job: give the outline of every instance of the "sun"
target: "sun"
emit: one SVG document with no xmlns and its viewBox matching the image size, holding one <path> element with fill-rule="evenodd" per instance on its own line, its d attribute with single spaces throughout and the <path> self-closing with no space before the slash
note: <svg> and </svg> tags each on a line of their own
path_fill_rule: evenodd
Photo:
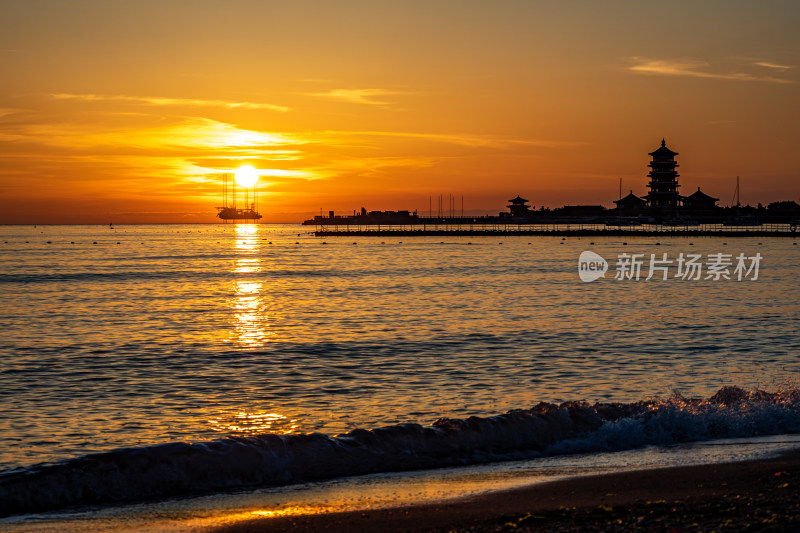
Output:
<svg viewBox="0 0 800 533">
<path fill-rule="evenodd" d="M 255 184 L 258 179 L 258 172 L 255 168 L 250 165 L 245 165 L 238 168 L 235 172 L 235 177 L 237 184 L 243 187 L 251 187 Z"/>
</svg>

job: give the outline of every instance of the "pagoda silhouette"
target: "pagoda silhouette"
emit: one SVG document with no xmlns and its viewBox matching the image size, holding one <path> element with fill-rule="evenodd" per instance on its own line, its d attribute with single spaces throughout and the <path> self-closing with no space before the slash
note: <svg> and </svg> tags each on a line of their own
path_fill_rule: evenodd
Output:
<svg viewBox="0 0 800 533">
<path fill-rule="evenodd" d="M 525 199 L 518 195 L 509 201 L 510 203 L 507 207 L 510 211 L 510 216 L 515 217 L 525 217 L 531 215 L 531 206 L 527 205 L 528 200 Z"/>
<path fill-rule="evenodd" d="M 663 138 L 660 147 L 654 151 L 648 154 L 652 156 L 652 160 L 648 165 L 652 170 L 647 174 L 651 181 L 647 184 L 651 191 L 645 196 L 648 207 L 655 210 L 666 212 L 676 212 L 681 198 L 678 191 L 679 186 L 677 179 L 679 175 L 675 169 L 679 166 L 674 157 L 679 154 L 667 148 Z"/>
</svg>

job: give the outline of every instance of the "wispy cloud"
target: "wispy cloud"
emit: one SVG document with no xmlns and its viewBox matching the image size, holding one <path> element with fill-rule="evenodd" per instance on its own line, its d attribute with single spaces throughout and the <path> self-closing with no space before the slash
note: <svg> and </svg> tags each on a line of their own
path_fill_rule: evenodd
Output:
<svg viewBox="0 0 800 533">
<path fill-rule="evenodd" d="M 339 100 L 351 103 L 359 104 L 383 106 L 389 105 L 391 102 L 372 99 L 375 97 L 398 95 L 403 95 L 407 93 L 377 89 L 337 89 L 322 93 L 308 93 L 309 96 L 315 96 Z"/>
<path fill-rule="evenodd" d="M 0 108 L 0 117 L 2 117 L 12 115 L 21 112 L 22 110 L 11 108 Z"/>
<path fill-rule="evenodd" d="M 210 107 L 219 107 L 229 109 L 261 109 L 282 112 L 290 111 L 288 107 L 271 104 L 247 102 L 236 102 L 221 100 L 191 99 L 158 97 L 145 97 L 122 95 L 71 94 L 67 93 L 59 93 L 50 95 L 55 99 L 66 100 L 78 100 L 92 102 L 112 101 L 157 106 Z"/>
<path fill-rule="evenodd" d="M 43 115 L 36 120 L 24 123 L 6 123 L 0 134 L 0 142 L 15 142 L 14 153 L 21 153 L 40 162 L 35 170 L 39 170 L 46 160 L 58 161 L 61 166 L 94 167 L 98 172 L 108 174 L 101 169 L 124 168 L 119 174 L 150 179 L 156 175 L 181 180 L 215 173 L 244 161 L 257 162 L 264 168 L 271 168 L 271 164 L 284 165 L 290 168 L 272 170 L 268 175 L 305 178 L 310 175 L 296 162 L 304 156 L 299 147 L 309 142 L 296 135 L 243 129 L 230 124 L 200 117 L 169 120 L 167 124 L 160 122 L 144 128 L 137 122 L 107 124 L 101 121 L 75 122 L 57 121 Z M 203 160 L 204 165 L 192 164 L 197 160 Z M 3 154 L 0 161 L 8 158 Z"/>
<path fill-rule="evenodd" d="M 367 131 L 328 131 L 315 134 L 317 138 L 332 137 L 350 138 L 361 142 L 366 137 L 387 137 L 411 139 L 423 141 L 430 141 L 469 147 L 496 148 L 505 148 L 513 146 L 536 146 L 552 148 L 572 147 L 584 145 L 586 143 L 574 141 L 563 141 L 540 139 L 515 138 L 492 135 L 460 134 L 444 134 L 413 132 Z"/>
<path fill-rule="evenodd" d="M 755 65 L 766 68 L 778 70 L 784 72 L 793 68 L 793 66 L 786 65 L 782 65 L 774 63 L 768 62 L 760 61 L 754 63 Z"/>
<path fill-rule="evenodd" d="M 320 168 L 318 172 L 322 175 L 336 176 L 345 173 L 349 174 L 356 173 L 363 176 L 370 176 L 379 174 L 386 169 L 403 167 L 410 168 L 423 168 L 435 165 L 437 159 L 433 157 L 411 156 L 385 156 L 381 157 L 358 157 L 348 158 L 337 161 L 335 166 L 331 166 Z"/>
<path fill-rule="evenodd" d="M 90 110 L 82 114 L 57 115 L 42 113 L 26 113 L 23 120 L 0 118 L 0 144 L 10 143 L 0 151 L 0 174 L 34 179 L 38 176 L 71 176 L 64 182 L 74 189 L 89 190 L 96 182 L 113 179 L 115 194 L 124 195 L 135 189 L 139 197 L 164 198 L 179 194 L 184 198 L 217 197 L 219 175 L 247 162 L 260 170 L 265 191 L 307 193 L 304 183 L 312 180 L 331 181 L 350 187 L 360 188 L 365 180 L 381 179 L 393 184 L 403 176 L 431 172 L 431 168 L 442 168 L 478 157 L 503 157 L 575 146 L 583 144 L 575 141 L 538 139 L 522 136 L 454 132 L 364 130 L 358 131 L 334 130 L 283 132 L 249 128 L 200 116 L 143 115 L 138 113 L 111 113 Z"/>
<path fill-rule="evenodd" d="M 145 149 L 160 153 L 192 150 L 221 151 L 231 156 L 244 154 L 265 153 L 283 146 L 303 144 L 305 141 L 287 135 L 243 129 L 226 123 L 204 118 L 190 118 L 169 124 L 141 129 L 132 127 L 123 129 L 95 123 L 50 123 L 21 125 L 15 130 L 6 131 L 2 140 L 27 140 L 46 145 L 75 149 Z"/>
<path fill-rule="evenodd" d="M 692 59 L 647 59 L 636 57 L 630 59 L 634 64 L 627 68 L 631 71 L 648 74 L 714 79 L 740 81 L 757 81 L 775 83 L 793 83 L 793 81 L 785 79 L 759 75 L 747 72 L 717 72 L 710 70 L 710 65 L 707 61 Z"/>
</svg>

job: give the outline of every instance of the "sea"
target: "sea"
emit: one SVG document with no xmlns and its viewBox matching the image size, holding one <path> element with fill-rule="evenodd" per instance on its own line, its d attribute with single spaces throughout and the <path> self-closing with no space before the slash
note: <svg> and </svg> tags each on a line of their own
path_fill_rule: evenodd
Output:
<svg viewBox="0 0 800 533">
<path fill-rule="evenodd" d="M 523 236 L 314 236 L 312 227 L 295 224 L 172 224 L 168 225 L 0 225 L 0 526 L 15 531 L 200 530 L 248 517 L 361 508 L 451 498 L 567 476 L 635 468 L 752 458 L 800 446 L 800 247 L 795 237 Z"/>
</svg>

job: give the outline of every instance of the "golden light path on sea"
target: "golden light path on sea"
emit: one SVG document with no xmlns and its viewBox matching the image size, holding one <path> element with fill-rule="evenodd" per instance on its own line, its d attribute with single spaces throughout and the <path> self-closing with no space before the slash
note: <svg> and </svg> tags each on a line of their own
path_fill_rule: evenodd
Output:
<svg viewBox="0 0 800 533">
<path fill-rule="evenodd" d="M 229 298 L 230 306 L 233 312 L 232 318 L 231 341 L 241 348 L 252 349 L 262 345 L 276 334 L 270 330 L 267 296 L 264 291 L 264 282 L 252 276 L 262 271 L 260 252 L 260 227 L 256 224 L 236 224 L 234 237 L 236 258 L 233 270 L 233 295 Z"/>
</svg>

